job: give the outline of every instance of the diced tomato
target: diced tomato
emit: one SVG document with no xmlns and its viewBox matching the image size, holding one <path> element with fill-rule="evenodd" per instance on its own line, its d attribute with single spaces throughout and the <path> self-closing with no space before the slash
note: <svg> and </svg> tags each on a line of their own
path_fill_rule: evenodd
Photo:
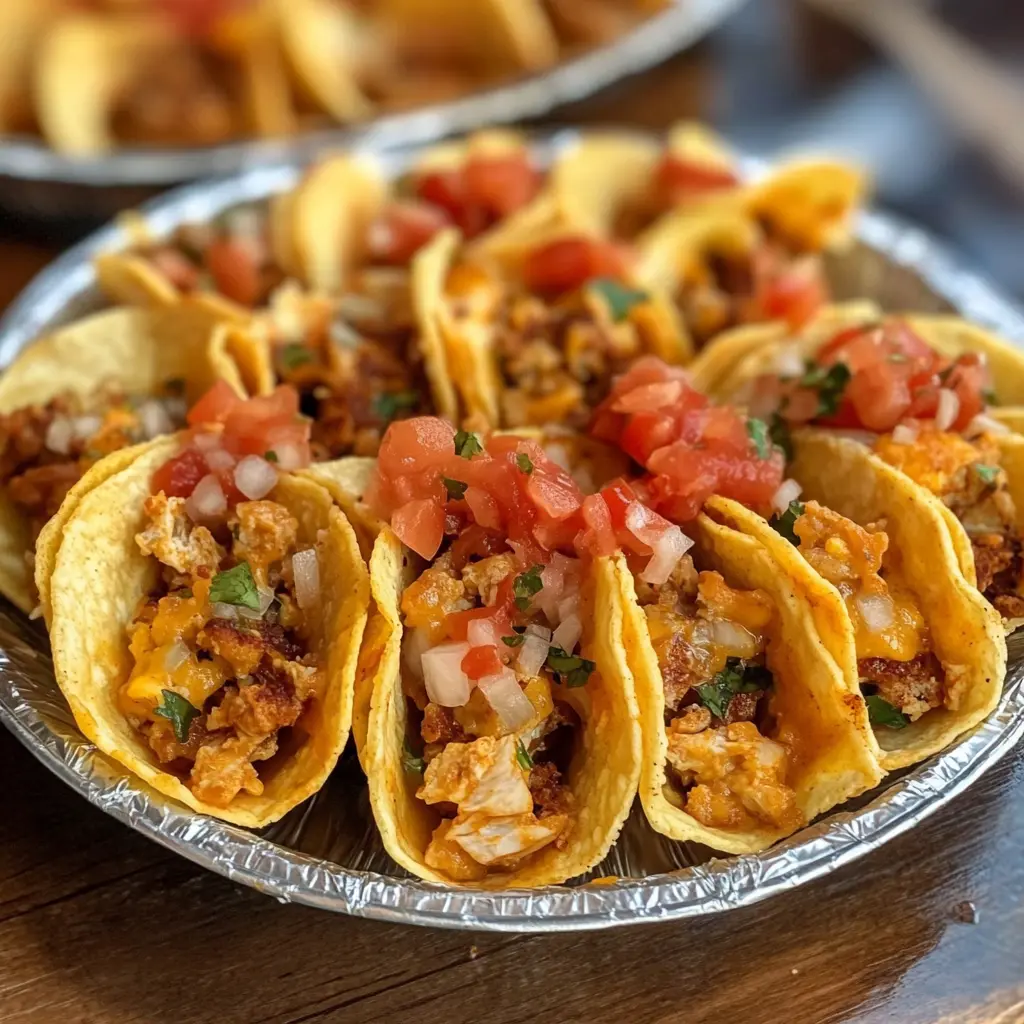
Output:
<svg viewBox="0 0 1024 1024">
<path fill-rule="evenodd" d="M 959 410 L 952 429 L 963 430 L 975 416 L 984 412 L 986 405 L 985 392 L 990 388 L 991 382 L 988 368 L 982 356 L 976 353 L 966 353 L 956 360 L 946 378 L 945 385 L 956 393 L 959 399 Z"/>
<path fill-rule="evenodd" d="M 440 547 L 444 532 L 445 517 L 443 506 L 436 501 L 429 499 L 417 499 L 402 506 L 391 516 L 391 525 L 395 534 L 402 543 L 425 559 L 432 559 Z"/>
<path fill-rule="evenodd" d="M 244 401 L 225 380 L 219 379 L 200 398 L 187 413 L 186 420 L 190 426 L 223 423 L 232 411 L 243 405 Z"/>
<path fill-rule="evenodd" d="M 527 484 L 527 492 L 541 512 L 556 520 L 564 520 L 579 510 L 582 500 L 582 494 L 579 487 L 566 471 L 551 462 L 547 465 L 535 466 Z"/>
<path fill-rule="evenodd" d="M 387 205 L 370 227 L 368 234 L 368 245 L 371 257 L 380 262 L 398 266 L 406 266 L 418 250 L 428 243 L 437 233 L 451 223 L 451 218 L 444 209 L 436 205 L 414 201 L 393 201 Z"/>
<path fill-rule="evenodd" d="M 152 476 L 151 489 L 154 494 L 162 492 L 169 497 L 189 497 L 197 484 L 209 471 L 205 458 L 198 450 L 188 447 L 159 467 Z"/>
<path fill-rule="evenodd" d="M 232 408 L 224 421 L 223 446 L 235 454 L 263 454 L 268 451 L 274 451 L 283 469 L 297 469 L 309 464 L 310 458 L 309 442 L 310 422 L 299 416 L 299 399 L 297 390 L 289 385 L 280 385 L 270 394 L 251 398 Z"/>
<path fill-rule="evenodd" d="M 811 257 L 794 265 L 758 284 L 758 293 L 755 299 L 766 319 L 785 321 L 791 328 L 798 329 L 811 320 L 829 300 L 829 293 L 820 262 L 815 258 Z"/>
<path fill-rule="evenodd" d="M 466 192 L 465 181 L 461 168 L 430 171 L 419 174 L 415 182 L 415 194 L 425 202 L 432 204 L 445 212 L 451 220 L 466 234 L 470 234 L 466 222 Z M 472 234 L 478 233 L 484 227 L 473 225 L 476 229 Z"/>
<path fill-rule="evenodd" d="M 465 500 L 471 512 L 476 523 L 487 529 L 498 530 L 501 526 L 501 514 L 497 503 L 486 491 L 478 487 L 468 487 L 465 493 Z"/>
<path fill-rule="evenodd" d="M 523 278 L 528 289 L 542 295 L 559 295 L 578 289 L 591 280 L 601 278 L 623 279 L 627 275 L 632 260 L 628 249 L 615 243 L 578 236 L 557 239 L 527 253 L 523 266 Z"/>
<path fill-rule="evenodd" d="M 671 153 L 665 153 L 655 171 L 655 186 L 665 205 L 676 205 L 708 193 L 737 187 L 740 183 L 737 175 L 729 168 L 706 163 L 681 159 Z"/>
<path fill-rule="evenodd" d="M 211 242 L 204 255 L 206 266 L 213 279 L 217 289 L 224 296 L 246 307 L 255 307 L 259 301 L 262 289 L 260 269 L 252 249 L 244 243 L 222 237 Z"/>
<path fill-rule="evenodd" d="M 166 246 L 150 252 L 147 257 L 157 271 L 161 273 L 175 288 L 182 292 L 187 293 L 191 292 L 198 287 L 200 280 L 200 269 L 193 263 L 180 251 L 170 246 Z"/>
<path fill-rule="evenodd" d="M 492 645 L 487 645 L 471 648 L 464 658 L 461 664 L 462 669 L 469 678 L 475 680 L 498 673 L 504 667 L 496 647 Z"/>
<path fill-rule="evenodd" d="M 465 641 L 470 623 L 475 620 L 489 617 L 494 614 L 495 608 L 488 606 L 483 606 L 450 613 L 445 619 L 445 635 L 450 639 L 457 641 Z"/>
<path fill-rule="evenodd" d="M 389 478 L 408 475 L 425 471 L 439 469 L 446 465 L 454 453 L 455 430 L 448 421 L 435 417 L 415 417 L 393 422 L 386 431 L 379 450 L 378 467 L 382 476 Z"/>
<path fill-rule="evenodd" d="M 482 559 L 507 550 L 505 538 L 500 534 L 477 524 L 471 524 L 464 529 L 451 545 L 452 568 L 459 573 L 473 556 Z"/>
<path fill-rule="evenodd" d="M 469 157 L 464 168 L 465 191 L 468 201 L 478 205 L 498 219 L 503 219 L 525 206 L 534 199 L 541 187 L 542 175 L 531 163 L 529 153 L 524 149 L 509 154 L 492 156 L 476 155 Z"/>
<path fill-rule="evenodd" d="M 606 556 L 614 553 L 618 548 L 608 506 L 603 495 L 588 495 L 583 500 L 582 513 L 585 529 L 578 535 L 576 546 L 581 554 L 587 553 L 592 557 Z"/>
<path fill-rule="evenodd" d="M 906 377 L 892 369 L 891 364 L 877 363 L 862 368 L 853 375 L 847 386 L 845 396 L 857 418 L 858 423 L 869 430 L 884 432 L 900 421 L 907 413 L 911 404 L 911 395 Z"/>
</svg>

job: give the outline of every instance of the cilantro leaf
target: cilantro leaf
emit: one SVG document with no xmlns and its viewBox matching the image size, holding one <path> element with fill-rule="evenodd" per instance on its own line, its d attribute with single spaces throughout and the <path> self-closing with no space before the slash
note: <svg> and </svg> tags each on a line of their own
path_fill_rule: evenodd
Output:
<svg viewBox="0 0 1024 1024">
<path fill-rule="evenodd" d="M 286 370 L 294 370 L 303 365 L 312 363 L 314 359 L 313 355 L 302 343 L 289 343 L 279 350 L 279 360 Z"/>
<path fill-rule="evenodd" d="M 771 457 L 773 446 L 769 426 L 762 420 L 755 418 L 748 418 L 746 425 L 747 433 L 754 446 L 757 455 L 760 460 L 766 460 Z"/>
<path fill-rule="evenodd" d="M 279 458 L 275 450 L 269 450 L 264 453 L 264 459 L 269 462 L 274 463 L 279 463 Z"/>
<path fill-rule="evenodd" d="M 800 386 L 817 390 L 819 402 L 816 417 L 834 415 L 838 409 L 839 403 L 852 375 L 846 363 L 838 362 L 828 367 L 819 366 L 808 360 L 804 373 L 799 382 Z"/>
<path fill-rule="evenodd" d="M 454 442 L 456 454 L 464 458 L 470 459 L 475 455 L 483 451 L 483 447 L 478 437 L 475 433 L 459 430 L 455 436 Z"/>
<path fill-rule="evenodd" d="M 634 307 L 648 300 L 648 296 L 646 292 L 628 287 L 608 278 L 599 278 L 589 282 L 587 286 L 589 290 L 598 293 L 607 305 L 613 321 L 617 323 L 625 320 Z"/>
<path fill-rule="evenodd" d="M 216 574 L 211 583 L 209 594 L 209 601 L 243 606 L 253 610 L 258 610 L 260 606 L 260 596 L 248 562 L 243 561 L 231 569 Z"/>
<path fill-rule="evenodd" d="M 770 519 L 769 524 L 777 532 L 795 546 L 799 547 L 799 539 L 795 533 L 795 522 L 805 513 L 805 505 L 797 500 L 793 500 L 789 504 L 785 512 L 780 515 L 775 515 Z"/>
<path fill-rule="evenodd" d="M 737 693 L 752 693 L 767 689 L 772 685 L 772 674 L 762 665 L 748 664 L 739 658 L 731 657 L 727 659 L 726 667 L 715 675 L 710 682 L 698 686 L 697 691 L 701 702 L 716 717 L 723 720 L 727 717 L 730 703 Z"/>
<path fill-rule="evenodd" d="M 406 742 L 403 749 L 402 762 L 404 770 L 411 773 L 421 774 L 425 771 L 426 763 L 423 757 L 415 754 Z"/>
<path fill-rule="evenodd" d="M 167 689 L 162 689 L 162 704 L 154 709 L 154 714 L 167 719 L 172 723 L 176 737 L 179 743 L 187 743 L 191 722 L 201 713 L 188 700 L 174 691 Z"/>
<path fill-rule="evenodd" d="M 769 424 L 769 433 L 773 444 L 783 452 L 787 462 L 791 461 L 794 453 L 789 425 L 778 413 L 774 413 Z"/>
<path fill-rule="evenodd" d="M 468 487 L 468 484 L 452 479 L 446 477 L 442 477 L 449 499 L 454 500 L 459 500 L 463 498 Z"/>
<path fill-rule="evenodd" d="M 995 483 L 999 473 L 999 467 L 980 462 L 972 463 L 972 468 L 975 473 L 984 484 L 990 486 Z"/>
<path fill-rule="evenodd" d="M 507 647 L 514 648 L 521 646 L 525 639 L 525 635 L 521 634 L 515 634 L 510 636 L 502 636 L 502 641 Z"/>
<path fill-rule="evenodd" d="M 525 772 L 533 769 L 534 763 L 529 753 L 521 740 L 517 740 L 516 747 L 516 759 L 518 764 Z"/>
<path fill-rule="evenodd" d="M 876 695 L 869 695 L 865 699 L 868 708 L 869 718 L 872 724 L 884 726 L 897 729 L 901 729 L 907 726 L 909 722 L 905 715 L 894 706 L 883 698 Z"/>
<path fill-rule="evenodd" d="M 541 576 L 543 565 L 534 565 L 528 570 L 516 576 L 513 582 L 513 591 L 516 607 L 521 611 L 526 611 L 529 606 L 530 599 L 543 588 L 543 582 Z"/>
<path fill-rule="evenodd" d="M 377 414 L 382 420 L 389 422 L 395 419 L 398 414 L 403 411 L 413 409 L 417 406 L 420 400 L 419 394 L 414 391 L 406 391 L 402 392 L 383 392 L 377 395 L 374 400 L 374 407 Z"/>
<path fill-rule="evenodd" d="M 585 685 L 596 666 L 594 662 L 577 655 L 570 654 L 560 647 L 550 646 L 545 664 L 570 688 L 574 688 Z"/>
<path fill-rule="evenodd" d="M 532 474 L 534 470 L 534 466 L 529 456 L 525 453 L 518 453 L 516 457 L 517 467 L 524 473 L 528 475 Z"/>
</svg>

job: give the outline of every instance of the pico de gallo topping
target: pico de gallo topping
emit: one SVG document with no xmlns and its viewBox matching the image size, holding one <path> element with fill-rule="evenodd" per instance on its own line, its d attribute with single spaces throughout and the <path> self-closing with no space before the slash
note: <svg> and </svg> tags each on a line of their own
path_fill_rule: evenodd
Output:
<svg viewBox="0 0 1024 1024">
<path fill-rule="evenodd" d="M 774 507 L 784 509 L 793 495 L 791 481 L 783 481 L 784 457 L 764 420 L 745 417 L 734 407 L 712 405 L 706 396 L 691 387 L 684 371 L 651 356 L 636 361 L 628 372 L 616 381 L 609 396 L 597 409 L 589 427 L 593 437 L 618 446 L 649 472 L 642 482 L 643 493 L 649 506 L 675 523 L 685 523 L 698 515 L 706 499 L 713 494 L 731 498 L 760 512 L 768 513 Z"/>
<path fill-rule="evenodd" d="M 951 360 L 934 351 L 905 321 L 892 319 L 841 331 L 796 373 L 765 374 L 750 384 L 750 411 L 770 417 L 779 428 L 804 424 L 867 432 L 861 435 L 878 456 L 939 497 L 963 524 L 972 544 L 979 589 L 1006 619 L 1024 617 L 1024 543 L 1017 528 L 1017 513 L 1005 471 L 1001 469 L 997 436 L 1007 428 L 986 414 L 990 380 L 984 357 L 971 351 Z"/>
<path fill-rule="evenodd" d="M 770 596 L 763 591 L 732 588 L 718 571 L 698 571 L 690 554 L 686 554 L 663 584 L 652 586 L 639 577 L 635 585 L 662 677 L 669 780 L 680 807 L 707 827 L 734 830 L 769 827 L 791 831 L 804 824 L 789 777 L 794 755 L 775 725 L 770 706 L 774 677 L 765 660 L 774 633 L 775 611 Z"/>
<path fill-rule="evenodd" d="M 309 618 L 321 599 L 318 541 L 305 538 L 298 519 L 286 505 L 273 499 L 279 471 L 308 464 L 308 425 L 297 420 L 297 394 L 284 387 L 269 396 L 245 401 L 218 384 L 188 413 L 192 428 L 182 449 L 152 475 L 151 493 L 143 505 L 145 523 L 135 539 L 140 551 L 161 563 L 159 582 L 142 603 L 128 629 L 134 668 L 118 693 L 119 708 L 146 741 L 164 769 L 178 775 L 198 799 L 217 807 L 228 807 L 241 792 L 259 796 L 264 787 L 259 765 L 271 766 L 288 729 L 295 726 L 322 686 L 324 669 L 313 649 Z"/>
<path fill-rule="evenodd" d="M 340 298 L 309 294 L 290 281 L 272 293 L 267 320 L 276 377 L 299 391 L 301 410 L 312 419 L 312 453 L 316 461 L 350 455 L 375 456 L 386 427 L 393 421 L 433 411 L 431 394 L 417 337 L 408 270 L 369 265 L 353 274 Z"/>
<path fill-rule="evenodd" d="M 146 260 L 181 294 L 213 292 L 250 309 L 265 305 L 272 291 L 282 283 L 285 276 L 273 257 L 266 215 L 255 205 L 244 205 L 231 210 L 209 224 L 186 224 L 176 229 L 169 238 L 134 250 L 135 254 Z"/>
<path fill-rule="evenodd" d="M 418 418 L 393 424 L 385 436 L 366 500 L 407 545 L 431 564 L 402 594 L 404 684 L 412 725 L 407 741 L 407 768 L 424 774 L 417 796 L 442 814 L 426 853 L 427 864 L 458 882 L 480 879 L 489 871 L 509 870 L 551 843 L 564 848 L 575 827 L 575 797 L 566 775 L 587 703 L 586 689 L 598 668 L 586 655 L 589 632 L 580 598 L 590 559 L 630 543 L 656 580 L 668 575 L 685 548 L 678 542 L 674 561 L 665 551 L 682 532 L 647 510 L 622 487 L 585 497 L 568 472 L 552 461 L 537 441 L 497 435 L 485 441 L 436 418 Z"/>
<path fill-rule="evenodd" d="M 171 379 L 150 396 L 127 395 L 111 385 L 85 397 L 71 392 L 60 394 L 45 404 L 28 406 L 0 415 L 0 487 L 28 521 L 33 542 L 47 520 L 56 513 L 68 491 L 94 463 L 112 452 L 172 432 L 184 424 L 186 409 L 183 380 Z"/>
</svg>

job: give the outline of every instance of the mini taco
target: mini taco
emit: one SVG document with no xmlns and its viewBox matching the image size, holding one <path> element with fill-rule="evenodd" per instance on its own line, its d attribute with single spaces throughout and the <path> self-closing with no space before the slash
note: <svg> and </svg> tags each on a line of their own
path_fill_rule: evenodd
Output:
<svg viewBox="0 0 1024 1024">
<path fill-rule="evenodd" d="M 1012 629 L 1024 618 L 1024 561 L 1022 555 L 1024 480 L 1024 440 L 987 411 L 992 382 L 998 380 L 1005 394 L 1013 396 L 1023 359 L 1015 361 L 1010 347 L 990 342 L 986 335 L 955 327 L 944 319 L 889 317 L 847 326 L 830 337 L 781 338 L 747 356 L 724 386 L 748 402 L 753 413 L 776 420 L 780 428 L 808 425 L 829 432 L 852 431 L 868 455 L 898 469 L 909 486 L 921 491 L 920 515 L 938 517 L 946 523 L 959 571 L 978 587 Z M 988 363 L 990 351 L 999 359 L 998 374 L 992 377 Z"/>
<path fill-rule="evenodd" d="M 534 440 L 495 435 L 486 444 L 440 420 L 423 418 L 393 425 L 386 437 L 367 494 L 368 505 L 389 524 L 377 538 L 370 565 L 372 596 L 387 625 L 379 644 L 364 758 L 374 813 L 388 853 L 403 867 L 425 880 L 503 888 L 554 884 L 585 873 L 606 854 L 629 813 L 641 764 L 637 710 L 622 644 L 618 574 L 622 569 L 613 547 L 596 551 L 597 536 L 587 523 L 582 491 Z"/>
<path fill-rule="evenodd" d="M 979 722 L 996 704 L 1004 676 L 1006 652 L 997 617 L 959 571 L 950 535 L 933 499 L 854 441 L 815 431 L 797 431 L 787 436 L 729 406 L 715 406 L 690 388 L 682 372 L 649 361 L 633 367 L 595 418 L 595 436 L 621 445 L 649 472 L 638 487 L 651 507 L 675 523 L 687 524 L 704 510 L 712 519 L 757 540 L 775 562 L 778 576 L 797 581 L 807 597 L 806 630 L 814 630 L 841 671 L 848 707 L 866 702 L 886 770 L 927 757 Z"/>
<path fill-rule="evenodd" d="M 113 309 L 78 320 L 35 342 L 0 377 L 0 451 L 0 591 L 26 613 L 36 606 L 32 564 L 38 535 L 48 519 L 94 485 L 117 462 L 103 458 L 183 426 L 187 405 L 219 378 L 231 393 L 246 393 L 234 352 L 218 332 L 219 322 L 209 309 L 186 302 L 166 310 Z M 48 557 L 45 545 L 38 554 Z"/>
<path fill-rule="evenodd" d="M 286 395 L 249 401 L 215 390 L 194 408 L 203 425 L 138 448 L 134 456 L 81 498 L 65 523 L 47 584 L 52 605 L 51 638 L 56 678 L 82 732 L 102 751 L 152 787 L 200 812 L 255 829 L 276 820 L 322 787 L 348 739 L 355 667 L 369 602 L 368 576 L 351 526 L 323 486 L 250 452 L 281 450 L 280 431 L 295 426 L 295 395 L 290 414 Z M 300 465 L 308 460 L 308 447 L 297 444 Z"/>
</svg>

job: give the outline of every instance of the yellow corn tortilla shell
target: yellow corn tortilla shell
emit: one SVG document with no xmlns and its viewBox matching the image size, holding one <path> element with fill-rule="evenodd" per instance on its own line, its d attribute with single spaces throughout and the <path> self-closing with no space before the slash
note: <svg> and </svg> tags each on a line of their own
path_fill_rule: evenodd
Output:
<svg viewBox="0 0 1024 1024">
<path fill-rule="evenodd" d="M 915 596 L 930 631 L 934 651 L 946 670 L 947 689 L 951 692 L 951 706 L 930 711 L 903 729 L 876 729 L 886 770 L 911 764 L 933 754 L 982 721 L 998 703 L 1006 666 L 1006 648 L 1000 618 L 961 570 L 943 502 L 854 441 L 819 430 L 794 431 L 794 457 L 787 472 L 802 485 L 804 498 L 816 500 L 861 525 L 884 520 L 893 554 L 899 558 L 902 576 Z M 821 635 L 846 673 L 856 672 L 855 652 L 846 635 L 827 631 Z M 955 525 L 967 541 L 960 523 Z"/>
<path fill-rule="evenodd" d="M 59 0 L 5 0 L 0 6 L 0 133 L 24 128 L 32 120 L 32 67 L 37 45 L 55 16 Z"/>
<path fill-rule="evenodd" d="M 387 186 L 377 168 L 366 159 L 357 156 L 339 155 L 325 158 L 312 167 L 294 192 L 289 204 L 293 234 L 291 244 L 306 283 L 314 290 L 332 293 L 343 287 L 349 274 L 365 256 L 367 230 L 387 199 Z"/>
<path fill-rule="evenodd" d="M 263 7 L 233 18 L 244 22 L 245 28 L 235 49 L 244 80 L 252 131 L 259 138 L 277 138 L 295 134 L 298 128 L 298 119 L 291 91 L 288 66 L 284 50 L 283 40 L 271 8 Z"/>
<path fill-rule="evenodd" d="M 156 393 L 168 380 L 184 379 L 187 401 L 194 402 L 220 377 L 244 395 L 243 378 L 230 353 L 213 341 L 218 320 L 205 306 L 184 302 L 166 309 L 113 309 L 97 313 L 62 327 L 30 345 L 0 377 L 0 415 L 28 406 L 45 403 L 67 391 L 87 398 L 103 385 L 114 384 L 128 394 Z M 5 494 L 0 492 L 0 591 L 26 614 L 34 609 L 33 572 L 26 557 L 33 548 L 28 522 Z M 80 496 L 90 483 L 101 479 L 96 464 L 70 492 Z"/>
<path fill-rule="evenodd" d="M 343 510 L 356 531 L 364 558 L 368 562 L 377 536 L 386 524 L 370 510 L 362 500 L 376 465 L 376 459 L 368 457 L 350 456 L 343 458 L 314 464 L 302 473 L 313 477 L 326 487 Z"/>
<path fill-rule="evenodd" d="M 364 120 L 373 115 L 374 105 L 362 90 L 358 77 L 361 47 L 364 43 L 356 16 L 344 6 L 330 0 L 272 0 L 272 9 L 277 25 L 284 54 L 301 93 L 343 124 Z"/>
<path fill-rule="evenodd" d="M 871 737 L 864 700 L 851 687 L 811 621 L 814 575 L 807 567 L 782 566 L 762 543 L 744 531 L 746 511 L 731 501 L 719 500 L 717 510 L 737 525 L 736 529 L 701 515 L 687 531 L 694 538 L 697 567 L 718 570 L 732 586 L 764 589 L 773 599 L 777 615 L 767 649 L 767 664 L 776 679 L 771 704 L 781 729 L 794 737 L 794 754 L 787 782 L 795 791 L 796 803 L 806 822 L 879 783 L 882 776 Z M 761 851 L 787 835 L 786 830 L 766 827 L 743 831 L 707 827 L 667 798 L 667 741 L 663 681 L 643 610 L 636 601 L 632 576 L 623 565 L 619 580 L 625 623 L 625 649 L 636 683 L 644 747 L 640 784 L 641 802 L 652 828 L 671 838 L 699 842 L 725 852 L 740 854 Z"/>
<path fill-rule="evenodd" d="M 607 854 L 629 812 L 640 774 L 641 741 L 638 723 L 639 714 L 623 643 L 617 560 L 599 559 L 582 591 L 583 652 L 598 665 L 586 687 L 556 695 L 569 701 L 582 718 L 580 742 L 566 777 L 575 797 L 576 826 L 564 851 L 549 845 L 525 860 L 517 870 L 490 874 L 475 886 L 488 889 L 553 885 L 587 872 Z M 390 625 L 379 672 L 374 682 L 364 761 L 373 811 L 386 851 L 401 867 L 428 881 L 456 884 L 425 864 L 425 851 L 440 817 L 432 807 L 415 798 L 422 776 L 404 771 L 403 759 L 406 737 L 407 702 L 402 689 L 400 647 L 400 599 L 411 569 L 407 554 L 388 528 L 379 537 L 371 562 L 371 586 L 376 605 Z"/>
<path fill-rule="evenodd" d="M 239 794 L 226 809 L 199 802 L 177 776 L 162 770 L 150 748 L 117 708 L 117 693 L 133 667 L 126 632 L 141 600 L 159 577 L 157 559 L 142 555 L 134 539 L 144 522 L 143 507 L 153 472 L 178 448 L 180 437 L 154 441 L 128 467 L 113 474 L 82 498 L 66 523 L 49 586 L 53 610 L 51 633 L 55 674 L 82 733 L 102 751 L 158 791 L 199 812 L 254 829 L 270 824 L 319 790 L 331 772 L 347 741 L 351 721 L 355 670 L 369 602 L 368 575 L 350 525 L 324 488 L 309 479 L 283 475 L 269 498 L 284 504 L 299 521 L 299 541 L 316 547 L 320 558 L 321 604 L 311 616 L 311 648 L 325 667 L 324 689 L 292 731 L 298 745 L 265 770 L 263 795 Z"/>
</svg>

